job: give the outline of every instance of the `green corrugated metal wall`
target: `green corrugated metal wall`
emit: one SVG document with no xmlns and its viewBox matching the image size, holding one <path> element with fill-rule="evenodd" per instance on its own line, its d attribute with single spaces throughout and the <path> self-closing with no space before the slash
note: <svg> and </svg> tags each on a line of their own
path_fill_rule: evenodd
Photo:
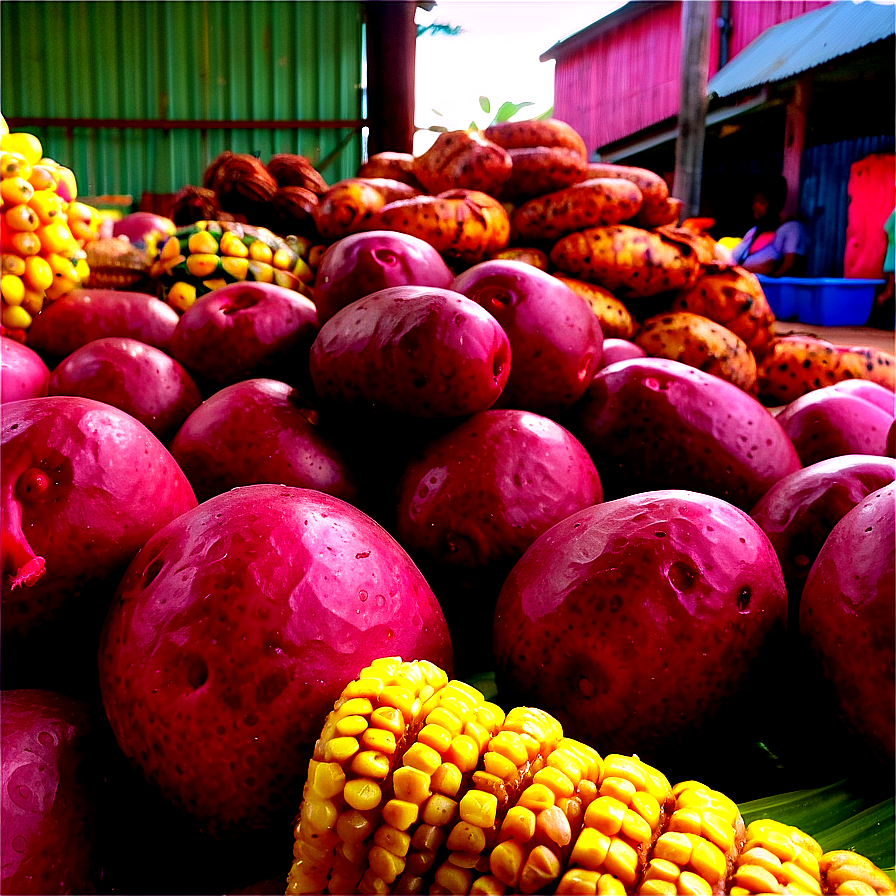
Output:
<svg viewBox="0 0 896 896">
<path fill-rule="evenodd" d="M 186 120 L 273 122 L 361 120 L 362 2 L 239 2 L 77 2 L 3 0 L 0 9 L 2 29 L 2 112 L 9 118 Z M 329 182 L 353 175 L 361 159 L 360 134 L 351 128 L 186 128 L 84 127 L 74 125 L 17 127 L 34 133 L 43 141 L 45 154 L 75 170 L 81 195 L 131 194 L 137 201 L 143 191 L 170 194 L 186 184 L 199 184 L 207 164 L 223 150 L 256 153 L 264 162 L 275 152 L 300 153 L 319 165 L 332 158 L 321 171 Z"/>
</svg>

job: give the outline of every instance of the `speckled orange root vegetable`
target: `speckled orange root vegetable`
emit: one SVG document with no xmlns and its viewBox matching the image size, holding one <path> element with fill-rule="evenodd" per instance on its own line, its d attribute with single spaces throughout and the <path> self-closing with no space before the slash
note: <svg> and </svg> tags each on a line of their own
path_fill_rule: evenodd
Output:
<svg viewBox="0 0 896 896">
<path fill-rule="evenodd" d="M 758 367 L 758 395 L 763 402 L 778 405 L 787 404 L 799 397 L 820 388 L 849 379 L 869 380 L 892 390 L 896 387 L 896 357 L 888 352 L 868 346 L 843 347 L 812 336 L 790 335 L 773 340 Z"/>
<path fill-rule="evenodd" d="M 677 218 L 680 207 L 674 200 L 670 203 L 668 184 L 658 173 L 639 167 L 618 165 L 611 163 L 589 163 L 587 170 L 587 178 L 603 178 L 614 177 L 628 180 L 637 186 L 642 192 L 643 202 L 637 217 L 637 224 L 646 228 L 672 224 Z"/>
<path fill-rule="evenodd" d="M 512 162 L 512 169 L 509 178 L 501 189 L 500 197 L 505 200 L 520 201 L 539 196 L 568 187 L 585 179 L 586 159 L 575 150 L 559 146 L 535 146 L 514 148 L 507 150 Z"/>
<path fill-rule="evenodd" d="M 363 230 L 391 230 L 415 236 L 427 242 L 446 258 L 470 264 L 478 262 L 507 247 L 510 234 L 510 223 L 506 209 L 498 200 L 478 190 L 454 189 L 432 196 L 424 195 L 389 203 L 370 216 L 364 223 Z"/>
<path fill-rule="evenodd" d="M 671 311 L 687 311 L 704 316 L 720 324 L 738 335 L 758 359 L 766 353 L 775 336 L 774 330 L 775 318 L 756 275 L 738 266 L 716 266 L 705 268 L 696 283 L 689 289 L 679 292 L 672 301 Z"/>
<path fill-rule="evenodd" d="M 506 150 L 486 138 L 479 130 L 455 130 L 441 133 L 430 148 L 415 158 L 413 172 L 426 191 L 433 195 L 455 188 L 478 190 L 495 196 L 510 176 L 512 165 L 510 156 Z"/>
<path fill-rule="evenodd" d="M 814 839 L 795 828 L 766 818 L 746 826 L 733 800 L 695 780 L 672 785 L 662 773 L 634 756 L 611 754 L 601 757 L 593 747 L 564 736 L 560 722 L 538 708 L 516 707 L 506 713 L 467 683 L 451 680 L 435 665 L 392 657 L 374 661 L 339 696 L 316 744 L 295 827 L 295 845 L 285 893 L 438 894 L 488 894 L 553 892 L 559 894 L 818 894 L 894 894 L 891 878 L 867 859 L 849 851 L 824 852 Z"/>
<path fill-rule="evenodd" d="M 583 138 L 575 129 L 566 122 L 556 119 L 542 119 L 513 122 L 509 121 L 493 124 L 484 131 L 485 136 L 493 142 L 507 149 L 539 147 L 555 147 L 571 150 L 583 159 L 587 159 L 587 149 Z"/>
<path fill-rule="evenodd" d="M 688 241 L 663 232 L 650 231 L 627 224 L 588 228 L 568 234 L 557 241 L 548 255 L 554 267 L 573 277 L 596 283 L 610 290 L 620 299 L 647 297 L 671 290 L 688 288 L 696 282 L 701 269 L 697 251 Z"/>
<path fill-rule="evenodd" d="M 598 285 L 559 274 L 554 275 L 589 304 L 599 320 L 604 338 L 619 338 L 629 340 L 633 338 L 638 329 L 638 324 L 625 304 L 614 296 L 610 291 Z"/>
<path fill-rule="evenodd" d="M 318 232 L 325 241 L 332 242 L 363 229 L 373 215 L 389 203 L 419 195 L 420 190 L 408 184 L 385 178 L 349 178 L 332 185 L 320 198 L 317 207 L 313 209 L 312 216 Z"/>
<path fill-rule="evenodd" d="M 596 178 L 578 183 L 564 189 L 528 200 L 511 212 L 511 238 L 517 240 L 547 240 L 554 241 L 571 232 L 594 226 L 617 224 L 632 218 L 641 206 L 642 194 L 635 184 L 620 178 Z"/>
<path fill-rule="evenodd" d="M 753 392 L 757 377 L 757 365 L 755 357 L 742 339 L 730 330 L 704 316 L 687 311 L 673 311 L 652 317 L 642 322 L 634 341 L 646 351 L 649 356 L 679 361 L 725 379 L 747 392 Z"/>
</svg>

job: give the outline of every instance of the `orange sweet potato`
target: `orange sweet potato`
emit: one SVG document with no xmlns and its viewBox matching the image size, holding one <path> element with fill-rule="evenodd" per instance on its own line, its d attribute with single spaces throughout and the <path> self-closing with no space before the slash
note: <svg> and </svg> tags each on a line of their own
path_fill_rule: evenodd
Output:
<svg viewBox="0 0 896 896">
<path fill-rule="evenodd" d="M 512 169 L 508 179 L 500 190 L 500 198 L 513 201 L 519 201 L 539 196 L 568 187 L 584 179 L 584 174 L 587 164 L 584 158 L 575 150 L 564 147 L 537 146 L 533 147 L 514 148 L 507 150 L 512 162 Z"/>
<path fill-rule="evenodd" d="M 627 180 L 616 178 L 597 178 L 578 183 L 564 189 L 531 199 L 514 209 L 511 215 L 511 229 L 512 239 L 525 241 L 530 240 L 546 240 L 555 241 L 565 234 L 588 227 L 615 224 L 631 219 L 641 206 L 641 193 L 637 186 Z"/>
<path fill-rule="evenodd" d="M 384 151 L 372 155 L 358 168 L 357 177 L 362 178 L 385 178 L 405 183 L 418 189 L 421 193 L 425 192 L 414 173 L 415 157 L 410 153 Z"/>
<path fill-rule="evenodd" d="M 484 137 L 481 132 L 474 130 L 456 130 L 441 133 L 431 147 L 421 155 L 415 158 L 413 173 L 427 192 L 434 195 L 450 189 L 460 188 L 480 191 L 495 195 L 510 176 L 512 163 L 507 151 Z"/>
<path fill-rule="evenodd" d="M 572 150 L 586 160 L 587 150 L 584 140 L 578 132 L 566 122 L 556 119 L 513 122 L 502 122 L 489 126 L 484 133 L 486 138 L 507 149 L 545 146 L 550 147 L 558 147 Z"/>
<path fill-rule="evenodd" d="M 325 241 L 332 242 L 350 234 L 369 228 L 365 225 L 372 215 L 391 202 L 419 195 L 420 191 L 409 185 L 395 180 L 379 178 L 350 178 L 338 182 L 332 186 L 319 198 L 319 202 L 312 214 L 317 231 Z"/>
<path fill-rule="evenodd" d="M 595 284 L 558 274 L 553 275 L 587 302 L 599 319 L 604 338 L 619 338 L 631 341 L 638 329 L 638 323 L 624 303 L 613 295 L 609 290 Z"/>
</svg>

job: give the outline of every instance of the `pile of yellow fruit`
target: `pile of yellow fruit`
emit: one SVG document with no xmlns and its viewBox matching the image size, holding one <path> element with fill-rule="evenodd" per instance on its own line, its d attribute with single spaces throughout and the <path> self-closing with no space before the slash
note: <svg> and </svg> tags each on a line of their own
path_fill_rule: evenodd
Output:
<svg viewBox="0 0 896 896">
<path fill-rule="evenodd" d="M 0 248 L 2 252 L 2 272 L 0 276 L 0 322 L 6 335 L 21 339 L 46 301 L 51 301 L 79 286 L 89 273 L 83 250 L 83 245 L 97 237 L 101 221 L 100 212 L 86 204 L 77 202 L 77 185 L 73 171 L 44 156 L 41 141 L 35 136 L 25 132 L 11 133 L 5 120 L 0 115 Z"/>
</svg>

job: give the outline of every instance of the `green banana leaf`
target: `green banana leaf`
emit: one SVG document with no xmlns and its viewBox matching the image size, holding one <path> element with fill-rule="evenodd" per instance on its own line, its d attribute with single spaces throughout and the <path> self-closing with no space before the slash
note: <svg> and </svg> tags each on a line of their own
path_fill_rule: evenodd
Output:
<svg viewBox="0 0 896 896">
<path fill-rule="evenodd" d="M 896 796 L 881 800 L 881 793 L 869 794 L 867 788 L 848 778 L 823 787 L 789 792 L 744 802 L 739 805 L 745 824 L 758 819 L 768 818 L 797 827 L 814 838 L 824 850 L 845 849 L 853 850 L 871 860 L 892 878 L 896 879 Z M 487 700 L 495 701 L 498 695 L 493 671 L 469 676 L 468 682 L 479 690 Z"/>
</svg>

